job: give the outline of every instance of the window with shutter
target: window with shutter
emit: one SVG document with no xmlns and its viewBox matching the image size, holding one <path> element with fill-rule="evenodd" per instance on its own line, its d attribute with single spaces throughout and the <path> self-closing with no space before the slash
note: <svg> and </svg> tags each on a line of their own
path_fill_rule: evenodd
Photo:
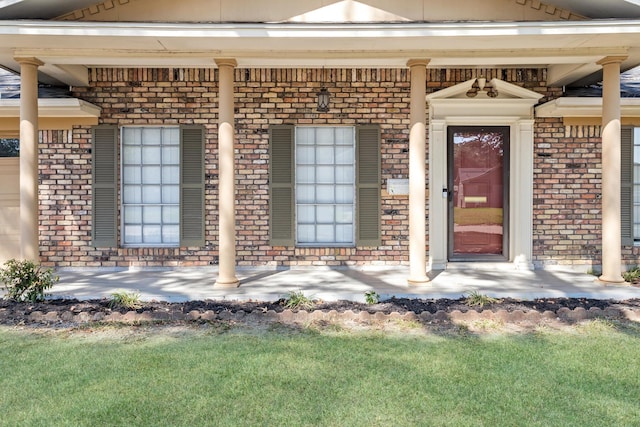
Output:
<svg viewBox="0 0 640 427">
<path fill-rule="evenodd" d="M 353 127 L 297 127 L 285 125 L 270 127 L 270 228 L 271 244 L 275 246 L 378 246 L 380 242 L 380 130 L 378 125 Z"/>
<path fill-rule="evenodd" d="M 295 176 L 296 190 L 296 243 L 300 246 L 353 246 L 355 242 L 355 229 L 354 225 L 355 211 L 355 133 L 353 127 L 297 127 L 296 132 L 295 154 L 296 162 Z"/>
<path fill-rule="evenodd" d="M 200 126 L 147 126 L 141 127 L 130 126 L 121 128 L 122 146 L 122 245 L 126 247 L 151 247 L 204 246 L 204 129 Z"/>
<path fill-rule="evenodd" d="M 122 243 L 124 247 L 131 246 L 178 246 L 180 233 L 179 209 L 180 205 L 180 132 L 178 127 L 122 127 Z"/>
</svg>

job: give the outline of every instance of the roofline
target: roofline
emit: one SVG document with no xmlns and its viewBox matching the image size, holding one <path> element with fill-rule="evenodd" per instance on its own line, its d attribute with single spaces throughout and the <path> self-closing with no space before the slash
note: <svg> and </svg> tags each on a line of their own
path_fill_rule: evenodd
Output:
<svg viewBox="0 0 640 427">
<path fill-rule="evenodd" d="M 528 67 L 558 65 L 552 74 L 551 85 L 566 85 L 600 71 L 598 61 L 607 56 L 630 56 L 621 66 L 626 69 L 640 64 L 640 19 L 628 20 L 607 19 L 586 21 L 470 22 L 318 23 L 172 23 L 12 20 L 0 21 L 0 47 L 3 65 L 16 70 L 15 57 L 37 57 L 47 65 L 39 71 L 55 80 L 76 86 L 87 85 L 85 66 L 194 66 L 215 67 L 213 57 L 236 57 L 239 67 L 311 67 L 338 66 L 405 67 L 409 58 L 431 58 L 430 67 L 473 66 L 523 66 Z"/>
<path fill-rule="evenodd" d="M 40 117 L 65 117 L 88 118 L 100 118 L 101 108 L 95 105 L 80 99 L 74 98 L 39 98 L 38 103 L 38 111 Z M 20 99 L 11 98 L 13 99 L 0 99 L 0 117 L 20 117 Z"/>
<path fill-rule="evenodd" d="M 609 19 L 584 21 L 532 21 L 510 22 L 447 22 L 341 23 L 187 23 L 97 22 L 22 20 L 0 20 L 0 35 L 29 35 L 40 36 L 49 35 L 125 37 L 136 36 L 175 36 L 177 32 L 183 37 L 201 37 L 205 36 L 228 37 L 301 37 L 327 38 L 340 37 L 365 38 L 374 36 L 397 37 L 420 37 L 431 36 L 436 37 L 469 36 L 560 35 L 640 33 L 640 19 L 627 20 Z"/>
<path fill-rule="evenodd" d="M 535 108 L 536 117 L 589 118 L 595 118 L 602 117 L 602 107 L 603 101 L 601 97 L 562 97 L 540 105 Z M 620 102 L 621 116 L 626 117 L 640 117 L 640 98 L 621 98 Z"/>
</svg>

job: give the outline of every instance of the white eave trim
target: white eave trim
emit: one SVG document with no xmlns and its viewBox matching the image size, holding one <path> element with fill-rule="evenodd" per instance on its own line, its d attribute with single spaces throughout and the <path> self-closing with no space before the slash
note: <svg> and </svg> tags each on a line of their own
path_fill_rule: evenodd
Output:
<svg viewBox="0 0 640 427">
<path fill-rule="evenodd" d="M 38 107 L 39 117 L 97 118 L 100 118 L 101 108 L 95 105 L 76 98 L 42 98 L 38 100 Z M 0 117 L 20 117 L 20 99 L 0 99 Z"/>
<path fill-rule="evenodd" d="M 602 116 L 602 97 L 566 97 L 554 100 L 535 107 L 536 117 L 572 117 L 595 118 Z M 640 117 L 640 99 L 636 98 L 621 98 L 621 117 Z"/>
<path fill-rule="evenodd" d="M 640 34 L 640 20 L 613 20 L 530 22 L 456 22 L 434 23 L 323 23 L 314 24 L 266 23 L 221 24 L 211 23 L 111 23 L 92 22 L 15 20 L 17 21 L 0 21 L 0 36 L 34 36 L 127 37 L 165 37 L 188 38 L 192 37 L 235 38 L 339 38 L 424 37 L 533 36 L 628 34 Z"/>
</svg>

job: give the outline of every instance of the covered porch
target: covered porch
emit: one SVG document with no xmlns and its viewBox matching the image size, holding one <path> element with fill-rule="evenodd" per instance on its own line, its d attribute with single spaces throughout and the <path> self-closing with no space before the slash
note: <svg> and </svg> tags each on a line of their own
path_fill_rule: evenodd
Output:
<svg viewBox="0 0 640 427">
<path fill-rule="evenodd" d="M 448 116 L 428 116 L 427 111 L 427 69 L 465 67 L 541 67 L 547 69 L 547 85 L 557 87 L 602 73 L 604 85 L 602 123 L 603 158 L 602 165 L 602 281 L 621 283 L 620 198 L 620 72 L 639 63 L 640 23 L 634 22 L 583 22 L 350 24 L 201 24 L 42 22 L 7 22 L 2 28 L 2 60 L 16 67 L 22 76 L 20 105 L 21 183 L 21 252 L 24 259 L 39 260 L 37 179 L 38 175 L 37 146 L 40 114 L 37 97 L 38 75 L 56 79 L 72 86 L 87 86 L 90 67 L 131 67 L 186 66 L 219 69 L 218 113 L 219 225 L 218 231 L 219 261 L 217 288 L 238 287 L 242 282 L 237 270 L 236 247 L 237 236 L 235 184 L 238 170 L 234 149 L 237 137 L 234 114 L 235 70 L 258 68 L 332 68 L 350 67 L 407 68 L 410 73 L 410 108 L 407 119 L 409 147 L 408 201 L 409 205 L 408 268 L 404 280 L 416 287 L 434 281 L 427 275 L 430 258 L 436 256 L 437 269 L 448 261 L 436 244 L 441 241 L 437 233 L 446 227 L 446 214 L 435 201 L 440 198 L 442 177 L 436 176 L 441 158 L 433 158 L 427 163 L 427 140 L 439 141 L 438 136 L 451 121 Z M 531 221 L 533 204 L 531 193 L 533 134 L 533 98 L 529 98 L 528 118 L 521 114 L 515 119 L 492 111 L 491 119 L 514 124 L 517 129 L 521 167 L 513 188 L 520 196 L 507 265 L 514 269 L 531 267 L 533 258 Z M 467 111 L 457 117 L 476 124 L 477 118 Z M 87 39 L 93 42 L 91 49 L 86 49 Z"/>
</svg>

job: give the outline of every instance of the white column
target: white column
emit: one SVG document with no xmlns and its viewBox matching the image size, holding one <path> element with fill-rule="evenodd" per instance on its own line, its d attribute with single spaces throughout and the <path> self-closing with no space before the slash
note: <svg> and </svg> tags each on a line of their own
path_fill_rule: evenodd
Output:
<svg viewBox="0 0 640 427">
<path fill-rule="evenodd" d="M 410 158 L 409 171 L 409 256 L 410 274 L 408 280 L 409 285 L 420 285 L 429 281 L 426 272 L 426 142 L 426 67 L 430 61 L 426 59 L 412 59 L 406 64 L 410 68 L 411 84 L 409 153 Z"/>
<path fill-rule="evenodd" d="M 603 66 L 603 106 L 602 149 L 602 273 L 600 281 L 619 283 L 624 281 L 621 275 L 622 267 L 621 240 L 621 137 L 620 90 L 620 64 L 626 57 L 606 57 L 597 63 Z"/>
<path fill-rule="evenodd" d="M 20 99 L 20 211 L 21 259 L 39 262 L 39 220 L 38 197 L 38 92 L 38 79 L 37 75 L 38 69 L 43 63 L 35 58 L 15 58 L 20 65 L 21 82 Z"/>
<path fill-rule="evenodd" d="M 233 59 L 215 59 L 219 69 L 219 128 L 218 132 L 219 180 L 219 274 L 215 285 L 219 287 L 239 287 L 239 281 L 236 276 L 235 265 L 236 261 L 235 208 L 235 180 L 234 129 L 234 70 L 238 63 Z"/>
</svg>

